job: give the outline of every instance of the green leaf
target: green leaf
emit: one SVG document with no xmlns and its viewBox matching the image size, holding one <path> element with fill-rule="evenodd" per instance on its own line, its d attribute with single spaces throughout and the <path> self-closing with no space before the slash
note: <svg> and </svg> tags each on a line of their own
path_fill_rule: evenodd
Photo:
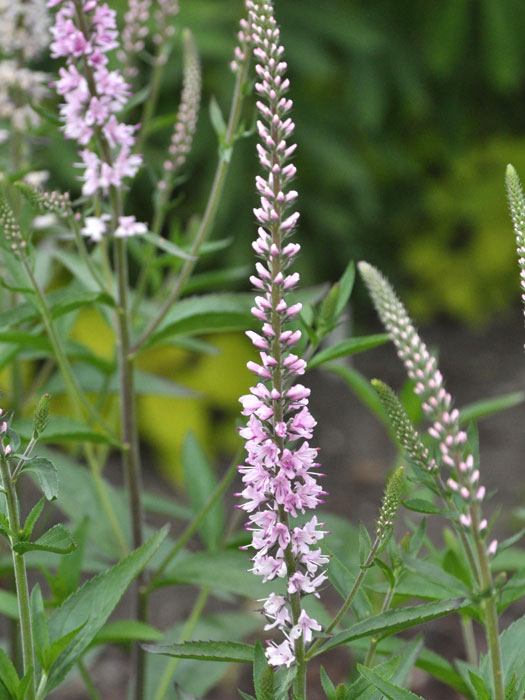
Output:
<svg viewBox="0 0 525 700">
<path fill-rule="evenodd" d="M 241 330 L 243 331 L 250 327 L 252 320 L 250 309 L 253 299 L 250 294 L 211 294 L 183 299 L 173 306 L 158 330 L 149 341 L 148 346 L 174 335 L 190 335 Z"/>
<path fill-rule="evenodd" d="M 246 552 L 226 550 L 222 551 L 192 553 L 180 558 L 170 567 L 166 575 L 166 583 L 191 584 L 197 586 L 209 586 L 214 593 L 217 591 L 233 593 L 250 598 L 259 598 L 267 596 L 273 590 L 282 589 L 282 582 L 272 582 L 273 589 L 269 587 L 248 571 L 250 564 L 249 556 Z"/>
<path fill-rule="evenodd" d="M 513 674 L 520 678 L 525 677 L 525 657 L 523 650 L 525 647 L 525 615 L 512 623 L 500 634 L 501 654 L 503 662 L 503 679 L 505 684 L 509 683 Z M 491 688 L 491 673 L 490 660 L 487 654 L 480 659 L 480 670 L 487 685 Z"/>
<path fill-rule="evenodd" d="M 77 545 L 76 549 L 69 556 L 61 558 L 55 575 L 50 584 L 55 595 L 61 601 L 73 592 L 79 585 L 83 562 L 88 528 L 88 518 L 84 517 L 74 531 L 73 539 Z"/>
<path fill-rule="evenodd" d="M 158 654 L 165 655 L 177 658 L 190 659 L 196 659 L 202 661 L 252 663 L 254 659 L 254 647 L 245 643 L 222 641 L 194 641 L 181 644 L 144 645 L 145 650 L 153 654 Z"/>
<path fill-rule="evenodd" d="M 10 618 L 10 619 L 17 620 L 19 616 L 18 607 L 18 602 L 16 594 L 10 591 L 4 589 L 0 589 L 0 614 Z"/>
<path fill-rule="evenodd" d="M 194 256 L 192 256 L 174 243 L 160 236 L 150 233 L 146 233 L 141 236 L 141 239 L 144 239 L 164 252 L 168 253 L 170 256 L 186 260 L 192 261 L 196 259 Z"/>
<path fill-rule="evenodd" d="M 31 592 L 30 600 L 33 637 L 34 646 L 37 658 L 42 659 L 45 651 L 49 644 L 49 640 L 47 620 L 40 584 L 36 584 Z"/>
<path fill-rule="evenodd" d="M 24 462 L 21 473 L 29 472 L 33 475 L 36 482 L 38 484 L 46 499 L 51 501 L 57 498 L 59 490 L 58 477 L 58 472 L 56 466 L 49 459 L 41 457 L 36 457 Z"/>
<path fill-rule="evenodd" d="M 267 662 L 262 644 L 259 640 L 255 645 L 254 652 L 253 677 L 256 700 L 274 700 L 274 695 L 275 691 L 274 684 L 274 672 Z"/>
<path fill-rule="evenodd" d="M 192 516 L 192 509 L 188 506 L 177 501 L 171 496 L 165 497 L 149 492 L 143 492 L 143 503 L 144 507 L 147 512 L 166 516 L 180 520 L 190 520 Z"/>
<path fill-rule="evenodd" d="M 348 265 L 339 282 L 339 291 L 338 300 L 336 306 L 336 317 L 340 316 L 344 310 L 347 304 L 352 292 L 355 280 L 355 264 L 352 260 Z"/>
<path fill-rule="evenodd" d="M 414 572 L 430 582 L 443 588 L 449 596 L 468 596 L 469 590 L 461 580 L 450 574 L 446 573 L 442 566 L 436 565 L 428 561 L 408 556 L 404 558 L 404 562 L 408 570 Z"/>
<path fill-rule="evenodd" d="M 336 634 L 332 639 L 327 641 L 317 650 L 316 655 L 356 639 L 372 636 L 378 636 L 383 637 L 444 616 L 468 606 L 468 601 L 463 598 L 421 604 L 410 607 L 392 609 L 358 622 L 348 629 Z"/>
<path fill-rule="evenodd" d="M 15 551 L 21 554 L 32 551 L 45 551 L 60 554 L 68 554 L 76 549 L 76 544 L 73 540 L 69 531 L 61 524 L 57 524 L 50 529 L 34 542 L 26 541 L 21 541 L 12 546 Z"/>
<path fill-rule="evenodd" d="M 0 699 L 13 700 L 17 698 L 19 679 L 17 672 L 11 660 L 3 649 L 0 648 Z"/>
<path fill-rule="evenodd" d="M 93 442 L 96 443 L 113 444 L 112 440 L 106 435 L 88 427 L 86 424 L 71 418 L 64 416 L 53 416 L 50 420 L 45 433 L 40 437 L 40 442 L 45 443 Z M 32 421 L 28 419 L 25 419 L 16 421 L 15 426 L 23 438 L 28 439 L 31 437 L 32 429 Z"/>
<path fill-rule="evenodd" d="M 30 512 L 27 517 L 25 521 L 22 534 L 24 539 L 29 539 L 31 536 L 35 525 L 39 518 L 42 513 L 45 503 L 46 498 L 41 498 L 35 505 Z"/>
<path fill-rule="evenodd" d="M 467 425 L 469 423 L 517 406 L 525 401 L 525 392 L 520 391 L 510 393 L 491 399 L 479 401 L 468 405 L 460 410 L 460 420 L 463 425 Z"/>
<path fill-rule="evenodd" d="M 357 665 L 358 671 L 390 700 L 424 700 L 424 699 L 408 690 L 402 688 L 393 684 L 389 681 L 385 679 L 375 671 L 360 664 Z"/>
<path fill-rule="evenodd" d="M 110 643 L 118 643 L 122 644 L 136 641 L 145 642 L 153 642 L 160 641 L 163 637 L 163 633 L 151 625 L 135 620 L 119 620 L 105 624 L 93 640 L 93 645 L 98 645 Z"/>
<path fill-rule="evenodd" d="M 366 336 L 349 338 L 338 343 L 316 354 L 308 363 L 308 367 L 312 369 L 317 366 L 338 358 L 350 356 L 382 345 L 390 339 L 386 333 Z"/>
<path fill-rule="evenodd" d="M 40 659 L 44 669 L 48 672 L 61 654 L 66 651 L 73 641 L 80 633 L 84 625 L 80 625 L 79 627 L 64 635 L 50 644 L 43 652 Z"/>
<path fill-rule="evenodd" d="M 48 692 L 57 687 L 71 668 L 81 656 L 103 626 L 129 586 L 155 553 L 166 536 L 168 530 L 164 528 L 153 536 L 143 545 L 114 566 L 89 580 L 52 613 L 49 620 L 50 639 L 56 640 L 81 626 L 83 627 L 72 643 L 59 657 L 51 669 L 47 688 Z"/>
<path fill-rule="evenodd" d="M 430 501 L 423 499 L 419 498 L 415 498 L 402 501 L 402 505 L 407 509 L 415 512 L 427 514 L 442 514 L 443 510 L 434 504 Z"/>
<path fill-rule="evenodd" d="M 223 143 L 226 133 L 226 124 L 220 107 L 215 97 L 212 96 L 209 107 L 210 119 L 213 127 L 218 137 L 220 143 Z"/>
<path fill-rule="evenodd" d="M 217 485 L 217 481 L 205 454 L 193 434 L 189 433 L 184 441 L 182 449 L 182 461 L 184 472 L 185 487 L 194 512 L 198 512 L 207 500 L 210 494 Z M 225 515 L 223 503 L 219 501 L 206 515 L 199 528 L 199 533 L 202 540 L 209 550 L 217 548 L 221 538 L 225 523 Z"/>
<path fill-rule="evenodd" d="M 334 685 L 323 666 L 320 666 L 320 677 L 321 685 L 326 696 L 328 700 L 335 700 L 335 695 L 336 689 Z"/>
</svg>

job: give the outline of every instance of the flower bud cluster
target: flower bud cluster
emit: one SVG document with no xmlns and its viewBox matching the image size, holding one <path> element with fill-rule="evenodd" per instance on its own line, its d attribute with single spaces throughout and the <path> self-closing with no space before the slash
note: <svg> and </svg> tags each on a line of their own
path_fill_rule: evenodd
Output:
<svg viewBox="0 0 525 700">
<path fill-rule="evenodd" d="M 376 526 L 376 535 L 379 540 L 383 540 L 393 526 L 395 517 L 401 502 L 404 478 L 404 467 L 400 466 L 392 473 L 387 482 L 379 515 Z"/>
<path fill-rule="evenodd" d="M 184 69 L 183 86 L 180 104 L 168 151 L 168 157 L 163 164 L 163 176 L 158 185 L 159 191 L 167 193 L 171 190 L 174 176 L 183 166 L 191 149 L 198 119 L 201 96 L 201 69 L 199 56 L 191 33 L 187 31 L 184 37 Z"/>
<path fill-rule="evenodd" d="M 8 203 L 3 196 L 0 199 L 0 230 L 5 240 L 11 251 L 18 257 L 22 256 L 27 247 L 27 243 L 23 237 L 19 226 Z"/>
<path fill-rule="evenodd" d="M 36 188 L 23 181 L 20 181 L 14 184 L 28 202 L 36 209 L 41 212 L 50 212 L 64 216 L 72 213 L 69 193 L 64 193 L 57 191 L 46 192 Z"/>
<path fill-rule="evenodd" d="M 99 0 L 49 0 L 48 6 L 60 5 L 51 30 L 53 38 L 51 48 L 53 58 L 66 58 L 67 66 L 60 69 L 59 79 L 55 84 L 57 92 L 65 99 L 60 109 L 66 137 L 76 141 L 81 148 L 80 152 L 83 184 L 83 194 L 89 196 L 99 192 L 107 193 L 110 187 L 120 188 L 125 179 L 135 175 L 142 162 L 142 156 L 133 152 L 136 127 L 120 122 L 116 115 L 126 104 L 130 96 L 130 88 L 119 71 L 108 69 L 109 53 L 118 47 L 118 36 L 115 11 Z M 103 143 L 101 156 L 96 150 L 95 144 L 97 140 Z"/>
<path fill-rule="evenodd" d="M 12 449 L 9 443 L 5 441 L 8 429 L 8 423 L 6 419 L 6 415 L 1 407 L 0 410 L 0 456 L 6 457 L 10 455 L 12 451 Z"/>
<path fill-rule="evenodd" d="M 316 422 L 308 410 L 309 388 L 292 382 L 306 371 L 306 362 L 292 351 L 302 334 L 289 325 L 301 310 L 301 303 L 290 303 L 287 293 L 298 284 L 299 276 L 288 269 L 300 246 L 289 241 L 299 217 L 298 213 L 289 211 L 298 194 L 288 188 L 295 174 L 295 167 L 289 160 L 296 147 L 287 143 L 295 128 L 289 113 L 293 103 L 286 95 L 289 88 L 279 30 L 274 20 L 272 2 L 247 0 L 248 17 L 257 65 L 256 91 L 260 98 L 257 105 L 260 116 L 257 126 L 261 143 L 257 147 L 260 162 L 265 174 L 256 178 L 256 186 L 260 196 L 260 206 L 253 211 L 259 224 L 258 236 L 252 247 L 257 255 L 256 272 L 250 279 L 258 293 L 252 313 L 262 324 L 262 333 L 248 331 L 247 335 L 260 353 L 260 362 L 249 361 L 248 366 L 259 380 L 240 400 L 249 423 L 239 432 L 246 441 L 247 458 L 239 468 L 244 485 L 241 508 L 250 514 L 248 528 L 252 534 L 251 547 L 256 550 L 252 571 L 268 582 L 276 578 L 287 579 L 287 595 L 272 594 L 263 601 L 263 610 L 268 622 L 266 629 L 278 628 L 286 637 L 280 644 L 270 643 L 266 652 L 269 664 L 290 666 L 294 662 L 297 645 L 309 643 L 321 626 L 301 608 L 301 597 L 308 594 L 318 595 L 319 588 L 326 579 L 323 569 L 328 560 L 317 544 L 325 534 L 315 514 L 301 526 L 292 524 L 290 520 L 318 506 L 325 492 L 317 482 L 317 450 L 309 445 Z M 291 606 L 292 598 L 300 605 Z"/>
<path fill-rule="evenodd" d="M 157 0 L 156 5 L 156 9 L 154 15 L 156 31 L 153 37 L 153 41 L 157 47 L 156 61 L 157 65 L 163 65 L 167 60 L 169 53 L 167 50 L 162 50 L 175 33 L 175 27 L 172 20 L 178 15 L 180 9 L 178 0 Z"/>
<path fill-rule="evenodd" d="M 134 64 L 134 60 L 137 54 L 144 50 L 145 46 L 145 40 L 149 31 L 147 24 L 149 19 L 151 8 L 151 0 L 129 0 L 127 10 L 124 16 L 124 26 L 122 32 L 122 50 L 119 52 L 118 57 L 124 65 L 123 71 L 126 78 L 130 79 L 134 77 L 138 74 L 138 68 Z"/>
<path fill-rule="evenodd" d="M 460 510 L 460 524 L 469 529 L 472 524 L 470 510 L 473 505 L 481 503 L 485 499 L 486 489 L 479 482 L 480 474 L 475 465 L 473 454 L 469 451 L 466 432 L 461 429 L 459 411 L 453 407 L 452 395 L 445 389 L 442 373 L 438 369 L 436 357 L 431 353 L 418 334 L 406 310 L 389 283 L 377 269 L 367 263 L 361 262 L 358 267 L 368 288 L 377 311 L 393 342 L 410 378 L 414 381 L 416 394 L 421 398 L 423 411 L 432 424 L 428 431 L 438 448 L 437 461 L 449 469 L 450 475 L 446 483 L 451 492 L 459 496 Z M 479 526 L 481 534 L 485 534 L 487 525 L 483 519 Z"/>
<path fill-rule="evenodd" d="M 237 73 L 241 67 L 248 59 L 250 54 L 251 46 L 250 26 L 248 20 L 241 17 L 239 30 L 237 34 L 238 43 L 234 50 L 234 57 L 230 63 L 230 67 L 233 73 Z"/>
</svg>

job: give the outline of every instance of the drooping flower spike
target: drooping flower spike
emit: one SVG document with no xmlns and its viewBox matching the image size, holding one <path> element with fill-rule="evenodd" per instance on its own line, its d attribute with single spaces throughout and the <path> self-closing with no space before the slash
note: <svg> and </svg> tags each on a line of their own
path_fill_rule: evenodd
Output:
<svg viewBox="0 0 525 700">
<path fill-rule="evenodd" d="M 130 88 L 119 71 L 108 69 L 109 53 L 118 47 L 118 36 L 115 11 L 106 4 L 97 0 L 48 0 L 49 7 L 59 5 L 51 31 L 53 38 L 51 49 L 53 58 L 66 58 L 67 65 L 59 70 L 60 79 L 54 84 L 58 93 L 65 100 L 60 109 L 65 137 L 77 141 L 80 151 L 83 186 L 83 194 L 89 196 L 100 192 L 106 195 L 111 187 L 120 188 L 126 178 L 133 178 L 142 162 L 142 157 L 133 151 L 136 127 L 120 122 L 117 115 L 130 98 Z"/>
<path fill-rule="evenodd" d="M 477 516 L 477 508 L 485 498 L 486 490 L 479 482 L 480 474 L 475 464 L 474 456 L 468 449 L 466 432 L 461 429 L 459 411 L 453 407 L 452 396 L 445 388 L 442 374 L 439 370 L 436 358 L 429 350 L 418 334 L 406 310 L 387 280 L 377 269 L 365 262 L 360 262 L 359 269 L 372 298 L 375 307 L 394 344 L 410 378 L 415 382 L 415 392 L 421 398 L 423 411 L 431 423 L 428 432 L 438 448 L 436 461 L 429 461 L 430 470 L 444 466 L 450 474 L 445 483 L 451 493 L 457 495 L 459 502 L 459 522 L 466 530 L 476 526 L 482 536 L 486 535 L 487 521 Z M 497 544 L 494 540 L 487 548 L 488 554 L 495 554 Z"/>
<path fill-rule="evenodd" d="M 306 371 L 306 363 L 292 351 L 302 335 L 291 324 L 302 308 L 300 303 L 290 303 L 287 293 L 297 285 L 300 275 L 288 270 L 300 246 L 290 240 L 300 215 L 292 208 L 298 194 L 289 187 L 297 169 L 290 160 L 296 145 L 287 143 L 294 130 L 294 124 L 289 114 L 293 103 L 287 96 L 289 88 L 284 53 L 271 2 L 247 0 L 248 21 L 256 64 L 259 120 L 257 125 L 260 141 L 256 149 L 265 175 L 256 177 L 256 187 L 260 197 L 260 206 L 253 211 L 260 227 L 253 248 L 258 258 L 256 273 L 250 279 L 258 294 L 251 312 L 262 325 L 262 333 L 247 331 L 248 335 L 259 352 L 260 361 L 247 364 L 259 381 L 240 400 L 249 422 L 239 433 L 246 441 L 247 457 L 239 469 L 244 483 L 242 508 L 249 514 L 248 528 L 252 534 L 251 546 L 255 551 L 252 571 L 268 582 L 280 577 L 288 582 L 286 595 L 271 594 L 261 602 L 267 621 L 266 629 L 278 628 L 284 635 L 284 641 L 269 644 L 266 652 L 269 663 L 276 666 L 291 666 L 321 626 L 302 609 L 301 598 L 308 594 L 319 595 L 319 588 L 326 579 L 323 568 L 327 561 L 318 544 L 325 534 L 315 514 L 301 526 L 292 524 L 295 517 L 317 507 L 325 493 L 317 482 L 317 449 L 309 446 L 316 423 L 308 409 L 309 389 L 293 382 Z"/>
</svg>

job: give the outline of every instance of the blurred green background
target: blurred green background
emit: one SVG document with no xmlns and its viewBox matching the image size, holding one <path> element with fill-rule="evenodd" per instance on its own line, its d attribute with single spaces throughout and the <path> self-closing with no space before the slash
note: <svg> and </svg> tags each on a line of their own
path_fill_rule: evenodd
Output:
<svg viewBox="0 0 525 700">
<path fill-rule="evenodd" d="M 525 4 L 520 0 L 375 0 L 275 0 L 287 53 L 295 103 L 298 179 L 302 216 L 303 270 L 308 283 L 338 278 L 349 258 L 368 258 L 391 275 L 417 316 L 424 321 L 442 314 L 472 323 L 481 323 L 519 299 L 512 232 L 506 208 L 502 174 L 509 160 L 525 173 L 525 141 L 523 129 L 525 54 Z M 236 0 L 181 0 L 179 23 L 193 29 L 203 58 L 205 95 L 198 136 L 185 187 L 181 189 L 180 210 L 183 220 L 201 209 L 213 171 L 214 139 L 207 108 L 213 94 L 226 111 L 232 82 L 225 66 L 231 55 L 233 34 L 244 3 Z M 257 171 L 253 139 L 239 142 L 216 233 L 218 237 L 233 235 L 235 243 L 225 254 L 231 262 L 250 262 L 254 228 L 251 211 L 256 195 L 247 185 Z M 178 44 L 164 84 L 162 106 L 166 112 L 175 108 L 180 81 L 180 48 Z M 159 134 L 151 157 L 160 159 L 168 134 Z"/>
<path fill-rule="evenodd" d="M 339 278 L 349 259 L 367 258 L 391 277 L 416 318 L 423 322 L 447 318 L 471 325 L 481 325 L 520 300 L 512 227 L 507 212 L 503 180 L 505 165 L 510 161 L 525 174 L 525 141 L 523 123 L 525 56 L 525 3 L 521 0 L 322 0 L 275 0 L 287 54 L 295 108 L 298 179 L 302 217 L 299 235 L 303 248 L 300 264 L 306 285 Z M 186 354 L 145 359 L 147 367 L 198 390 L 213 385 L 217 391 L 204 399 L 169 399 L 169 406 L 180 418 L 166 420 L 168 404 L 157 398 L 140 403 L 142 430 L 151 446 L 164 446 L 157 460 L 169 474 L 174 468 L 184 436 L 190 427 L 213 453 L 232 450 L 236 439 L 233 424 L 239 415 L 237 398 L 249 385 L 249 373 L 236 371 L 252 352 L 241 336 L 219 338 L 219 355 L 193 358 Z M 208 112 L 212 96 L 227 113 L 234 79 L 228 68 L 244 3 L 240 0 L 180 0 L 181 10 L 175 21 L 178 28 L 188 27 L 193 31 L 202 57 L 204 85 L 203 105 L 193 152 L 176 192 L 171 225 L 184 232 L 194 215 L 202 213 L 217 160 L 217 141 Z M 250 242 L 256 230 L 251 210 L 257 200 L 252 182 L 258 170 L 253 135 L 238 142 L 213 238 L 231 238 L 232 244 L 204 262 L 202 267 L 253 264 Z M 130 202 L 140 220 L 148 220 L 153 182 L 159 175 L 170 136 L 169 119 L 160 119 L 146 150 L 146 166 L 135 183 Z M 51 169 L 59 186 L 70 190 L 76 158 L 74 147 L 59 134 L 45 136 L 40 153 L 42 167 Z M 181 86 L 181 34 L 179 30 L 162 85 L 160 109 L 162 115 L 176 114 Z M 359 284 L 354 297 L 365 315 L 372 312 Z M 247 99 L 244 122 L 249 129 L 255 118 L 253 100 Z M 90 339 L 105 337 L 88 324 Z M 142 63 L 142 78 L 148 74 L 146 61 Z M 122 12 L 124 1 L 111 2 Z"/>
<path fill-rule="evenodd" d="M 525 143 L 523 123 L 525 56 L 525 4 L 520 0 L 375 0 L 276 0 L 276 9 L 286 47 L 295 102 L 298 178 L 302 216 L 303 272 L 308 283 L 338 278 L 349 258 L 367 258 L 385 270 L 394 280 L 418 318 L 426 321 L 441 314 L 474 324 L 486 321 L 519 298 L 511 226 L 507 215 L 503 182 L 504 167 L 509 160 L 525 173 Z M 243 2 L 238 0 L 180 0 L 181 10 L 175 24 L 193 30 L 203 61 L 204 99 L 197 137 L 185 180 L 175 194 L 179 198 L 175 212 L 183 228 L 194 214 L 202 211 L 215 165 L 216 140 L 207 111 L 213 95 L 226 113 L 233 81 L 228 66 Z M 250 184 L 257 168 L 253 138 L 239 141 L 214 236 L 233 236 L 234 244 L 208 265 L 250 262 L 255 194 Z M 146 216 L 151 179 L 159 172 L 169 137 L 169 127 L 156 131 L 147 153 L 149 165 L 137 182 L 133 200 L 140 217 Z M 166 114 L 176 111 L 181 83 L 180 31 L 162 85 L 161 110 Z M 63 141 L 54 152 L 54 171 L 65 184 L 72 169 L 65 169 Z M 247 104 L 246 123 L 253 122 L 253 104 Z"/>
</svg>

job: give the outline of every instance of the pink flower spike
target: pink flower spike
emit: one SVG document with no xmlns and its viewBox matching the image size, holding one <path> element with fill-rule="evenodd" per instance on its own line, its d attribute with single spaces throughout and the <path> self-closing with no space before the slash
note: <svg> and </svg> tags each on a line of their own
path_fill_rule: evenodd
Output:
<svg viewBox="0 0 525 700">
<path fill-rule="evenodd" d="M 302 609 L 301 597 L 310 594 L 316 595 L 327 576 L 321 571 L 328 559 L 315 544 L 326 534 L 317 528 L 315 515 L 303 528 L 293 527 L 293 518 L 318 506 L 324 493 L 317 481 L 317 450 L 309 445 L 316 422 L 308 411 L 309 389 L 301 385 L 289 385 L 292 375 L 303 374 L 306 368 L 305 360 L 287 350 L 301 339 L 301 332 L 289 327 L 292 319 L 300 313 L 302 304 L 290 302 L 288 293 L 299 281 L 299 273 L 287 271 L 293 258 L 300 250 L 299 243 L 284 243 L 292 234 L 300 215 L 292 209 L 298 193 L 288 189 L 288 182 L 296 173 L 295 166 L 288 161 L 296 147 L 286 142 L 295 129 L 288 113 L 293 103 L 282 95 L 289 89 L 279 30 L 273 15 L 273 3 L 269 0 L 247 0 L 248 24 L 246 31 L 253 43 L 256 66 L 259 120 L 257 154 L 264 173 L 256 178 L 255 187 L 260 199 L 254 213 L 260 224 L 252 247 L 259 257 L 252 283 L 262 293 L 256 300 L 251 313 L 262 322 L 262 335 L 248 330 L 247 335 L 260 351 L 261 364 L 250 361 L 247 366 L 263 380 L 240 400 L 249 423 L 239 432 L 246 441 L 246 462 L 238 468 L 244 485 L 241 508 L 249 514 L 249 530 L 252 535 L 251 548 L 256 551 L 251 571 L 267 582 L 280 577 L 287 579 L 288 596 L 269 595 L 263 606 L 267 622 L 266 629 L 278 629 L 285 639 L 280 643 L 270 643 L 266 651 L 268 662 L 274 666 L 291 666 L 294 662 L 294 646 L 308 644 L 322 627 Z"/>
</svg>

